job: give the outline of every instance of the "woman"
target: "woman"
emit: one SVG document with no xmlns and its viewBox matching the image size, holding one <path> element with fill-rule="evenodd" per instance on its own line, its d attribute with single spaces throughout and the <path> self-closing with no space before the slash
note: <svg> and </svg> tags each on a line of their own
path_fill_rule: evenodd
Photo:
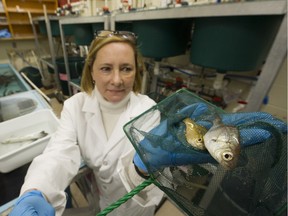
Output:
<svg viewBox="0 0 288 216">
<path fill-rule="evenodd" d="M 65 101 L 61 115 L 60 126 L 50 141 L 42 155 L 35 158 L 30 166 L 21 190 L 21 194 L 11 215 L 20 215 L 26 212 L 38 211 L 38 215 L 54 215 L 54 209 L 57 216 L 63 213 L 66 201 L 66 196 L 64 191 L 78 171 L 82 158 L 87 166 L 93 169 L 99 191 L 100 203 L 100 208 L 103 209 L 124 195 L 144 180 L 139 174 L 142 174 L 135 167 L 132 161 L 136 152 L 123 131 L 123 125 L 155 104 L 153 100 L 139 93 L 141 86 L 141 73 L 143 69 L 143 65 L 137 52 L 135 35 L 130 32 L 122 32 L 100 31 L 91 45 L 83 71 L 81 86 L 83 91 L 74 95 Z M 113 211 L 108 215 L 154 215 L 155 206 L 160 202 L 163 194 L 156 186 L 150 186 L 132 199 Z M 147 129 L 151 128 L 159 122 L 159 116 L 154 116 L 142 127 Z"/>
</svg>

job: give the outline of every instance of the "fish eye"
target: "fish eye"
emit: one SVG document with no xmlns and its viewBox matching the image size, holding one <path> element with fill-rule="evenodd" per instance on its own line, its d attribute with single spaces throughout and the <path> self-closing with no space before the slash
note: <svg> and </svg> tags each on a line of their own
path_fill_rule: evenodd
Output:
<svg viewBox="0 0 288 216">
<path fill-rule="evenodd" d="M 230 152 L 224 152 L 223 155 L 223 159 L 226 161 L 231 161 L 233 158 L 233 154 Z"/>
</svg>

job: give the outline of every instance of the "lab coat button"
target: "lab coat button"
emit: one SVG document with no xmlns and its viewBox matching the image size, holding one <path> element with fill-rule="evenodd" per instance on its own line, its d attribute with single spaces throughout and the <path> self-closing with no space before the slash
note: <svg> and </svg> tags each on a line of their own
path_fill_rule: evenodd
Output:
<svg viewBox="0 0 288 216">
<path fill-rule="evenodd" d="M 108 165 L 108 162 L 107 161 L 103 161 L 103 165 L 106 166 Z"/>
<path fill-rule="evenodd" d="M 103 185 L 103 189 L 106 190 L 107 188 L 107 186 L 105 185 Z"/>
</svg>

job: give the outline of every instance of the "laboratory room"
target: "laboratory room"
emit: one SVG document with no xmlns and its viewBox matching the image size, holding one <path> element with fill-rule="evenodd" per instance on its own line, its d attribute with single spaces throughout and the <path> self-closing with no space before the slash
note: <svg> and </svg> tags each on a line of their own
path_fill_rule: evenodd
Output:
<svg viewBox="0 0 288 216">
<path fill-rule="evenodd" d="M 287 0 L 69 0 L 0 0 L 0 216 L 152 216 L 287 216 Z"/>
</svg>

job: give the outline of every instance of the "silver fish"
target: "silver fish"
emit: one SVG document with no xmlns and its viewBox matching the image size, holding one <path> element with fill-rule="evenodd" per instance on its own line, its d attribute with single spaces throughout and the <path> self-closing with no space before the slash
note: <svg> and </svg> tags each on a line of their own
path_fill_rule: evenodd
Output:
<svg viewBox="0 0 288 216">
<path fill-rule="evenodd" d="M 11 137 L 6 139 L 0 142 L 3 144 L 17 143 L 21 142 L 30 141 L 35 141 L 48 135 L 49 134 L 44 131 L 40 131 L 42 132 L 38 132 L 23 136 L 17 137 Z"/>
<path fill-rule="evenodd" d="M 182 121 L 184 122 L 186 127 L 185 132 L 185 136 L 188 143 L 192 146 L 198 149 L 204 150 L 206 149 L 204 143 L 203 137 L 207 130 L 206 128 L 200 125 L 199 125 L 190 118 L 186 118 Z"/>
<path fill-rule="evenodd" d="M 240 153 L 239 132 L 237 128 L 233 126 L 224 125 L 218 115 L 214 121 L 213 120 L 213 125 L 204 136 L 204 143 L 206 148 L 214 159 L 218 162 L 225 168 L 229 170 L 234 168 L 237 164 Z"/>
</svg>

